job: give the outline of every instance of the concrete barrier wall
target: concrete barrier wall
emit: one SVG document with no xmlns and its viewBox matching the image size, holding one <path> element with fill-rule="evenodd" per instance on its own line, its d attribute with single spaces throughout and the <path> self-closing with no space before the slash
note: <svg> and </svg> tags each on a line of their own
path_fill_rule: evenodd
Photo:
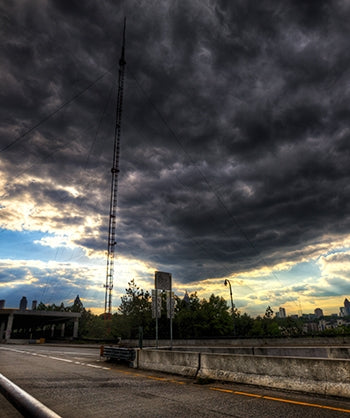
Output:
<svg viewBox="0 0 350 418">
<path fill-rule="evenodd" d="M 164 339 L 159 340 L 159 347 L 168 347 L 171 345 L 175 347 L 181 346 L 194 347 L 198 346 L 203 347 L 244 347 L 283 346 L 288 347 L 299 346 L 340 346 L 345 345 L 350 346 L 350 337 L 345 336 L 341 337 L 312 337 L 292 338 L 288 337 L 280 338 L 248 338 L 244 339 L 234 338 L 212 339 L 175 339 L 171 342 L 170 340 Z M 139 341 L 138 339 L 122 339 L 121 343 L 125 346 L 138 347 Z M 156 347 L 157 343 L 156 340 L 144 339 L 143 344 L 144 347 Z"/>
<path fill-rule="evenodd" d="M 193 377 L 210 378 L 217 380 L 256 385 L 279 389 L 293 390 L 297 391 L 350 398 L 350 360 L 282 357 L 218 354 L 153 350 L 138 350 L 138 368 L 161 371 Z"/>
<path fill-rule="evenodd" d="M 192 352 L 163 351 L 161 350 L 138 350 L 136 362 L 138 368 L 149 370 L 154 370 L 176 374 L 191 377 L 195 377 L 198 371 L 199 359 L 200 354 Z"/>
<path fill-rule="evenodd" d="M 350 359 L 350 347 L 327 347 L 327 350 L 328 358 L 349 359 Z"/>
<path fill-rule="evenodd" d="M 258 385 L 276 388 L 300 391 L 325 395 L 341 396 L 350 398 L 350 360 L 323 359 L 274 357 L 260 356 L 201 354 L 201 367 L 197 376 L 235 382 Z"/>
<path fill-rule="evenodd" d="M 350 346 L 346 347 L 336 347 L 332 346 L 328 347 L 312 346 L 303 346 L 299 347 L 252 347 L 252 353 L 241 353 L 244 354 L 262 355 L 269 356 L 286 356 L 291 357 L 324 358 L 350 359 Z"/>
<path fill-rule="evenodd" d="M 350 347 L 308 347 L 304 346 L 298 347 L 273 347 L 265 346 L 263 347 L 192 347 L 192 351 L 198 351 L 202 353 L 227 354 L 236 354 L 255 355 L 292 357 L 315 358 L 327 358 L 350 359 Z M 188 347 L 176 347 L 176 351 L 189 351 Z"/>
</svg>

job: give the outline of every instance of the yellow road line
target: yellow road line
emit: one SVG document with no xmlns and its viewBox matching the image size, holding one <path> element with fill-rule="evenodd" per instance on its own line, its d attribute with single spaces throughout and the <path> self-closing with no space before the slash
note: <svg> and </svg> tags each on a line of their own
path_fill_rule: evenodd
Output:
<svg viewBox="0 0 350 418">
<path fill-rule="evenodd" d="M 158 377 L 150 375 L 144 375 L 139 373 L 126 371 L 122 370 L 110 369 L 111 370 L 114 372 L 133 376 L 137 377 L 141 377 L 153 380 L 170 382 L 172 383 L 181 384 L 185 384 L 185 382 L 172 379 L 165 378 L 161 377 Z"/>
<path fill-rule="evenodd" d="M 174 383 L 179 384 L 185 384 L 185 382 L 176 380 L 170 380 L 168 381 Z"/>
<path fill-rule="evenodd" d="M 305 406 L 336 411 L 348 413 L 350 413 L 350 409 L 346 409 L 329 406 L 298 401 L 281 398 L 279 398 L 268 396 L 255 394 L 247 392 L 243 392 L 237 391 L 218 388 L 214 387 L 210 387 L 209 389 L 212 390 L 227 393 L 232 393 L 232 394 L 245 396 L 259 398 L 269 400 L 286 403 L 297 405 Z"/>
<path fill-rule="evenodd" d="M 163 381 L 168 381 L 168 379 L 164 378 L 162 378 L 150 375 L 146 375 L 145 377 L 152 380 Z"/>
<path fill-rule="evenodd" d="M 180 385 L 185 384 L 185 382 L 172 379 L 162 378 L 157 377 L 149 375 L 145 375 L 147 376 L 142 376 L 144 377 L 152 380 L 163 381 L 171 383 L 180 384 Z"/>
<path fill-rule="evenodd" d="M 256 394 L 243 392 L 235 391 L 230 391 L 235 394 L 247 396 L 252 397 L 260 398 L 263 396 Z"/>
</svg>

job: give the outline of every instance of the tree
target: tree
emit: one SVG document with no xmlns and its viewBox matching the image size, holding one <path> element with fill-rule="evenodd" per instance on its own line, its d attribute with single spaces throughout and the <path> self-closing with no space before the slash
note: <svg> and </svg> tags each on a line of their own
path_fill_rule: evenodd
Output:
<svg viewBox="0 0 350 418">
<path fill-rule="evenodd" d="M 90 339 L 102 339 L 106 337 L 106 326 L 103 315 L 95 315 L 89 310 L 84 309 L 81 313 L 81 317 L 79 321 L 79 337 Z"/>
<path fill-rule="evenodd" d="M 218 336 L 232 335 L 233 331 L 233 325 L 232 318 L 228 311 L 228 307 L 226 302 L 224 298 L 212 294 L 207 302 L 206 298 L 202 300 L 200 310 L 202 322 L 202 330 L 203 336 L 213 337 Z"/>
<path fill-rule="evenodd" d="M 175 303 L 174 316 L 175 316 L 173 324 L 174 328 L 174 334 L 175 338 L 188 338 L 197 336 L 196 326 L 198 321 L 198 315 L 200 303 L 198 298 L 197 293 L 192 293 L 185 298 L 187 299 L 181 299 L 177 296 L 175 296 Z"/>
<path fill-rule="evenodd" d="M 281 332 L 276 319 L 273 319 L 272 316 L 273 310 L 269 307 L 268 307 L 265 314 L 263 318 L 259 316 L 255 319 L 252 327 L 249 336 L 261 338 L 266 337 L 277 337 L 281 336 Z"/>
<path fill-rule="evenodd" d="M 175 316 L 173 326 L 174 324 L 174 334 L 175 338 L 189 338 L 198 337 L 199 332 L 198 327 L 199 316 L 200 302 L 197 293 L 192 293 L 182 300 L 176 296 L 175 299 Z"/>
<path fill-rule="evenodd" d="M 233 329 L 232 319 L 229 313 L 226 301 L 221 297 L 212 294 L 208 300 L 204 299 L 200 300 L 195 292 L 184 300 L 177 299 L 175 313 L 174 326 L 175 330 L 174 334 L 176 338 L 189 338 L 212 337 L 217 337 L 227 335 L 232 335 Z"/>
<path fill-rule="evenodd" d="M 279 327 L 282 336 L 287 336 L 294 337 L 301 336 L 303 332 L 303 324 L 301 320 L 300 319 L 296 319 L 289 317 L 285 317 L 287 318 L 276 318 L 276 321 Z"/>
<path fill-rule="evenodd" d="M 143 333 L 144 337 L 149 338 L 153 336 L 152 311 L 151 296 L 149 292 L 138 287 L 133 279 L 128 283 L 129 287 L 126 289 L 126 294 L 121 299 L 121 303 L 118 314 L 116 316 L 116 331 L 122 338 L 137 338 L 139 333 L 139 327 L 143 327 Z"/>
<path fill-rule="evenodd" d="M 234 318 L 235 335 L 238 337 L 243 337 L 251 335 L 252 330 L 255 320 L 245 313 L 241 315 L 237 312 Z"/>
<path fill-rule="evenodd" d="M 79 297 L 79 295 L 77 295 L 71 308 L 70 309 L 71 312 L 80 312 L 80 313 L 84 311 L 85 309 L 82 302 L 81 301 Z"/>
<path fill-rule="evenodd" d="M 266 319 L 272 319 L 274 311 L 273 313 L 273 311 L 271 307 L 269 305 L 266 309 L 264 317 Z"/>
</svg>

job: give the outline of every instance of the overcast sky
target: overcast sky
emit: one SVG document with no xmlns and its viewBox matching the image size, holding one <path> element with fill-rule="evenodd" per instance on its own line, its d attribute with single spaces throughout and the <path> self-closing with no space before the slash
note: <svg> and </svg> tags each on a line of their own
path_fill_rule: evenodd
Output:
<svg viewBox="0 0 350 418">
<path fill-rule="evenodd" d="M 6 299 L 6 307 L 17 307 L 22 296 L 47 303 L 71 304 L 78 293 L 86 307 L 103 310 L 110 188 L 118 66 L 121 48 L 123 18 L 127 16 L 126 43 L 126 70 L 118 199 L 117 242 L 113 302 L 114 311 L 131 278 L 145 289 L 152 289 L 155 269 L 172 273 L 175 293 L 196 292 L 201 299 L 215 293 L 230 301 L 224 278 L 231 280 L 234 302 L 242 313 L 263 314 L 267 306 L 285 306 L 288 313 L 308 313 L 319 307 L 336 314 L 350 292 L 350 161 L 350 82 L 350 3 L 346 1 L 290 1 L 204 0 L 178 1 L 170 0 L 83 1 L 5 0 L 0 3 L 0 95 L 1 99 L 0 154 L 1 195 L 0 206 L 0 299 Z"/>
</svg>

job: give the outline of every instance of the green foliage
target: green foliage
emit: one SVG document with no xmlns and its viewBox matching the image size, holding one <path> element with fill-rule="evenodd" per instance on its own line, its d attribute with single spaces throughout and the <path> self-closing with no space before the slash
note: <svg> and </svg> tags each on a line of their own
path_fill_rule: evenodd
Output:
<svg viewBox="0 0 350 418">
<path fill-rule="evenodd" d="M 208 300 L 204 299 L 200 300 L 195 292 L 189 296 L 187 301 L 177 299 L 174 323 L 174 334 L 175 338 L 184 338 L 217 337 L 221 336 L 232 335 L 233 329 L 233 322 L 228 310 L 226 301 L 221 297 L 212 294 Z"/>
<path fill-rule="evenodd" d="M 108 334 L 106 321 L 103 320 L 103 317 L 95 315 L 89 310 L 85 309 L 78 294 L 73 303 L 73 305 L 65 307 L 62 302 L 59 306 L 54 304 L 50 305 L 46 305 L 42 302 L 38 303 L 36 310 L 52 311 L 71 312 L 77 312 L 82 314 L 79 320 L 78 337 L 81 338 L 104 339 Z M 68 323 L 66 329 L 72 331 L 73 327 L 73 323 Z"/>
<path fill-rule="evenodd" d="M 335 337 L 346 336 L 350 336 L 350 326 L 343 325 L 335 328 L 333 328 L 327 329 L 319 333 L 320 336 L 329 337 Z"/>
<path fill-rule="evenodd" d="M 220 337 L 252 337 L 257 338 L 280 337 L 297 337 L 303 335 L 304 318 L 277 318 L 273 316 L 273 310 L 268 306 L 263 317 L 251 318 L 246 312 L 242 315 L 235 309 L 232 316 L 226 301 L 221 297 L 212 294 L 208 299 L 199 299 L 196 293 L 187 295 L 182 299 L 175 295 L 175 303 L 173 323 L 173 337 L 180 339 Z M 85 309 L 78 295 L 72 306 L 56 305 L 46 305 L 42 302 L 38 303 L 37 310 L 76 312 L 81 312 L 79 327 L 79 337 L 90 339 L 114 339 L 120 337 L 127 339 L 138 339 L 141 328 L 144 339 L 155 339 L 155 320 L 152 316 L 152 302 L 150 293 L 137 286 L 134 280 L 131 280 L 125 294 L 121 299 L 121 304 L 117 313 L 105 320 L 104 315 L 95 315 L 89 310 Z M 169 323 L 166 311 L 166 295 L 162 292 L 162 316 L 158 320 L 159 338 L 170 338 Z M 321 332 L 316 335 L 333 337 L 350 335 L 350 326 L 346 325 L 337 327 L 335 322 L 335 327 Z M 332 318 L 328 319 L 332 324 Z M 72 327 L 72 323 L 67 325 Z"/>
<path fill-rule="evenodd" d="M 92 339 L 102 339 L 108 336 L 107 327 L 106 321 L 104 320 L 103 316 L 94 315 L 90 310 L 86 310 L 84 309 L 81 313 L 81 317 L 79 323 L 79 337 L 83 338 Z"/>
<path fill-rule="evenodd" d="M 295 337 L 300 336 L 303 334 L 303 323 L 300 319 L 296 319 L 289 317 L 285 317 L 287 318 L 276 318 L 275 320 L 279 327 L 281 336 Z"/>
<path fill-rule="evenodd" d="M 274 311 L 273 313 L 273 311 L 269 305 L 266 309 L 264 317 L 264 319 L 272 319 Z"/>
<path fill-rule="evenodd" d="M 63 303 L 60 303 L 62 304 L 58 306 L 54 304 L 50 305 L 46 305 L 42 302 L 41 302 L 37 305 L 36 310 L 43 311 L 67 311 L 67 308 L 65 308 Z"/>
<path fill-rule="evenodd" d="M 253 325 L 249 334 L 249 336 L 254 337 L 260 338 L 265 337 L 277 337 L 281 336 L 281 332 L 277 323 L 275 320 L 265 315 L 263 319 L 259 316 L 255 319 Z"/>
<path fill-rule="evenodd" d="M 245 313 L 241 316 L 238 312 L 234 317 L 234 332 L 235 336 L 239 337 L 243 337 L 248 336 L 252 334 L 252 330 L 254 323 L 254 319 Z"/>
<path fill-rule="evenodd" d="M 47 307 L 42 301 L 37 305 L 36 310 L 43 311 L 47 310 Z"/>
<path fill-rule="evenodd" d="M 200 309 L 202 322 L 202 328 L 203 336 L 207 336 L 212 337 L 229 335 L 233 333 L 233 323 L 232 318 L 228 311 L 228 307 L 226 301 L 222 297 L 216 296 L 212 294 L 207 302 L 206 298 L 202 300 Z"/>
<path fill-rule="evenodd" d="M 79 297 L 79 295 L 77 295 L 72 306 L 69 310 L 72 312 L 79 312 L 81 313 L 85 311 L 85 309 L 82 302 L 81 301 Z M 63 307 L 63 302 L 62 305 Z"/>
<path fill-rule="evenodd" d="M 126 294 L 121 299 L 121 304 L 119 308 L 119 313 L 114 316 L 115 322 L 115 332 L 123 338 L 138 338 L 139 331 L 139 327 L 143 327 L 143 334 L 145 338 L 154 338 L 153 330 L 152 309 L 152 302 L 150 293 L 138 287 L 133 279 L 128 283 L 129 287 L 126 290 Z"/>
<path fill-rule="evenodd" d="M 59 306 L 55 304 L 49 305 L 45 305 L 42 301 L 37 305 L 36 310 L 46 311 L 77 312 L 83 312 L 85 309 L 79 297 L 79 295 L 77 295 L 72 306 L 69 306 L 65 307 L 63 303 L 63 301 Z"/>
<path fill-rule="evenodd" d="M 200 302 L 198 297 L 196 293 L 189 294 L 189 296 L 187 301 L 179 299 L 180 298 L 176 297 L 174 325 L 174 334 L 175 338 L 183 338 L 198 337 L 198 329 L 199 314 Z"/>
</svg>

